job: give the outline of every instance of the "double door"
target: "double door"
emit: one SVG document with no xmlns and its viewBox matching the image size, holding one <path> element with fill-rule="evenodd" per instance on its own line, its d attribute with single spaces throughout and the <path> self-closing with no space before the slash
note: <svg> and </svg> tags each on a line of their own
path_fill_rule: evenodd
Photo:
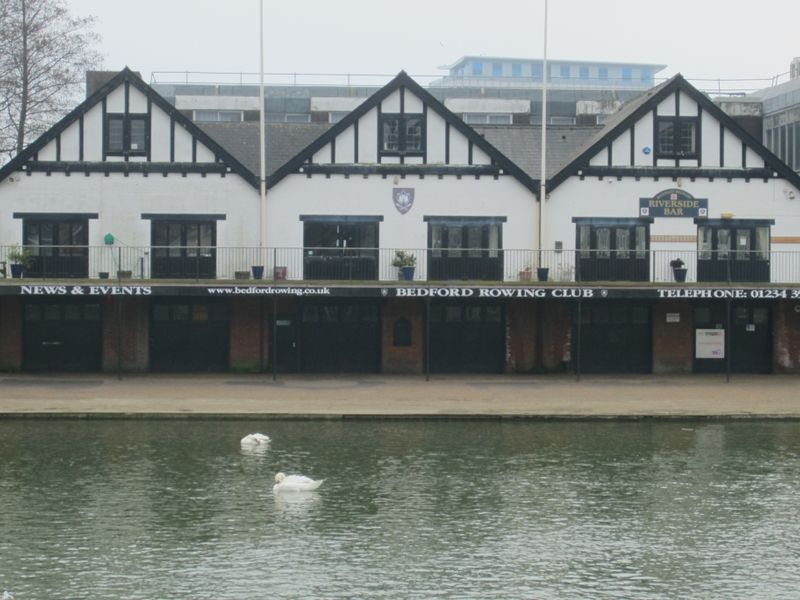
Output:
<svg viewBox="0 0 800 600">
<path fill-rule="evenodd" d="M 754 304 L 732 304 L 730 308 L 730 328 L 728 328 L 728 318 L 726 303 L 711 303 L 694 307 L 693 312 L 694 336 L 694 371 L 701 373 L 725 372 L 727 368 L 727 352 L 730 351 L 730 370 L 735 373 L 771 373 L 773 363 L 771 310 L 769 306 Z M 707 340 L 716 340 L 716 348 L 708 345 Z"/>
</svg>

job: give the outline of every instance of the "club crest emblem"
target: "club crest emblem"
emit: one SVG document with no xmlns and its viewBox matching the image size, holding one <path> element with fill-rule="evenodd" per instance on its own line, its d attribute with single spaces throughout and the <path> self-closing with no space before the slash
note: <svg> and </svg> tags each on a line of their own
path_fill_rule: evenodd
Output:
<svg viewBox="0 0 800 600">
<path fill-rule="evenodd" d="M 414 188 L 393 188 L 393 199 L 395 207 L 402 214 L 406 214 L 412 208 L 414 201 Z"/>
</svg>

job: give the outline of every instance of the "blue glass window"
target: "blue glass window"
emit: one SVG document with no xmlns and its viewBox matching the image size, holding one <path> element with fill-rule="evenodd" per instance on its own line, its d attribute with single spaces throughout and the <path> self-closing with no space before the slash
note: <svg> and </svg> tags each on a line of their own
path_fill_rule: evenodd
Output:
<svg viewBox="0 0 800 600">
<path fill-rule="evenodd" d="M 599 67 L 598 70 L 598 78 L 601 80 L 608 80 L 608 68 L 606 67 Z"/>
<path fill-rule="evenodd" d="M 475 75 L 482 75 L 483 71 L 483 66 L 481 61 L 473 61 L 472 64 L 472 74 Z"/>
<path fill-rule="evenodd" d="M 492 66 L 492 76 L 495 77 L 502 77 L 503 73 L 503 67 L 502 63 L 493 63 Z"/>
<path fill-rule="evenodd" d="M 643 83 L 653 84 L 652 83 L 652 74 L 650 70 L 646 68 L 642 68 L 640 72 L 640 78 Z"/>
<path fill-rule="evenodd" d="M 589 78 L 589 68 L 586 66 L 580 66 L 579 69 L 579 76 L 581 80 L 588 80 Z"/>
<path fill-rule="evenodd" d="M 522 75 L 522 65 L 520 64 L 512 64 L 511 68 L 511 72 L 513 77 L 521 77 Z"/>
<path fill-rule="evenodd" d="M 623 67 L 622 70 L 622 79 L 625 81 L 630 81 L 632 78 L 632 68 L 628 67 Z"/>
<path fill-rule="evenodd" d="M 533 64 L 531 67 L 531 75 L 532 79 L 537 81 L 541 81 L 543 77 L 543 69 L 541 64 Z"/>
<path fill-rule="evenodd" d="M 563 79 L 567 79 L 570 78 L 570 67 L 568 66 L 561 66 L 559 70 L 560 77 Z"/>
</svg>

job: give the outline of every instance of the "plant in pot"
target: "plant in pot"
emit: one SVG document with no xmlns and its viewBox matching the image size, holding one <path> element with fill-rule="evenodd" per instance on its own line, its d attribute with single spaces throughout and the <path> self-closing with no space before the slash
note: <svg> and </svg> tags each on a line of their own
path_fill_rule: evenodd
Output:
<svg viewBox="0 0 800 600">
<path fill-rule="evenodd" d="M 12 278 L 21 278 L 26 270 L 30 269 L 33 263 L 33 256 L 29 248 L 18 246 L 14 246 L 9 251 L 7 256 L 10 263 L 10 266 Z"/>
<path fill-rule="evenodd" d="M 392 265 L 398 268 L 399 279 L 410 281 L 414 279 L 415 268 L 417 260 L 415 255 L 401 250 L 397 250 Z"/>
<path fill-rule="evenodd" d="M 687 269 L 683 260 L 679 258 L 676 258 L 670 261 L 670 265 L 673 270 L 674 280 L 677 282 L 686 282 Z"/>
</svg>

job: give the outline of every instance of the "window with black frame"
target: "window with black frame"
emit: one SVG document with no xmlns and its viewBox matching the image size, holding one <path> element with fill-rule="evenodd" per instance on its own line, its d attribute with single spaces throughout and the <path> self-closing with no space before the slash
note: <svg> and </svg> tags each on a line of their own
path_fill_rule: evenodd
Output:
<svg viewBox="0 0 800 600">
<path fill-rule="evenodd" d="M 216 277 L 216 221 L 189 220 L 185 221 L 177 219 L 165 220 L 153 220 L 151 226 L 151 242 L 152 246 L 151 273 L 153 278 L 171 278 L 182 279 L 187 278 L 212 279 Z"/>
<path fill-rule="evenodd" d="M 106 115 L 104 138 L 105 155 L 114 156 L 143 156 L 147 155 L 149 144 L 148 114 L 117 114 L 111 113 Z"/>
<path fill-rule="evenodd" d="M 649 261 L 649 225 L 652 219 L 579 218 L 573 218 L 576 225 L 576 281 L 648 281 L 650 277 Z"/>
<path fill-rule="evenodd" d="M 428 278 L 432 280 L 478 280 L 499 281 L 503 280 L 502 224 L 506 221 L 505 217 L 431 217 L 424 218 L 428 223 Z"/>
<path fill-rule="evenodd" d="M 775 220 L 713 219 L 695 219 L 698 226 L 697 243 L 697 259 L 698 281 L 741 282 L 770 282 L 770 232 Z"/>
<path fill-rule="evenodd" d="M 304 226 L 304 280 L 378 280 L 379 233 L 379 223 L 382 217 L 372 216 L 301 216 Z"/>
<path fill-rule="evenodd" d="M 23 220 L 24 244 L 30 251 L 30 263 L 25 270 L 26 276 L 35 277 L 55 276 L 69 278 L 88 278 L 88 218 L 63 216 L 51 218 L 27 218 Z"/>
<path fill-rule="evenodd" d="M 700 122 L 698 117 L 657 117 L 655 123 L 656 133 L 655 158 L 677 158 L 694 159 L 699 157 L 700 147 Z"/>
<path fill-rule="evenodd" d="M 425 146 L 424 130 L 425 126 L 424 114 L 386 114 L 380 116 L 380 137 L 379 150 L 381 156 L 420 156 L 424 154 Z"/>
</svg>

